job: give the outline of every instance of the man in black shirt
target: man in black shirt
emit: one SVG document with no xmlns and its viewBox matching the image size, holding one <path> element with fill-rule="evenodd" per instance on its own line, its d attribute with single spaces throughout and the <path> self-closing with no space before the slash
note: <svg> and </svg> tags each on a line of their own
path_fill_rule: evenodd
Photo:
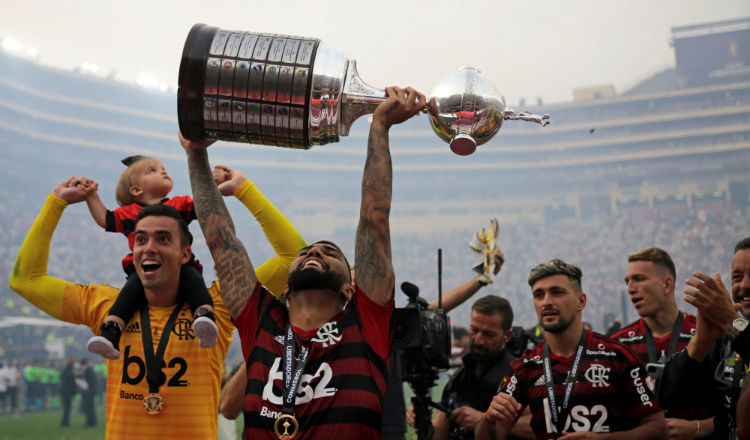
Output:
<svg viewBox="0 0 750 440">
<path fill-rule="evenodd" d="M 713 439 L 735 439 L 736 409 L 741 387 L 741 383 L 750 362 L 750 331 L 747 318 L 750 314 L 750 236 L 740 241 L 736 246 L 732 266 L 732 297 L 728 292 L 717 272 L 714 277 L 698 272 L 693 273 L 694 278 L 685 282 L 690 286 L 686 291 L 686 301 L 697 308 L 695 336 L 691 339 L 685 350 L 676 354 L 668 360 L 657 382 L 656 388 L 659 404 L 665 406 L 674 405 L 691 406 L 708 401 L 715 413 Z M 696 436 L 700 438 L 701 428 L 699 423 L 696 427 Z M 742 316 L 737 315 L 738 309 Z"/>
<path fill-rule="evenodd" d="M 76 358 L 72 354 L 61 372 L 59 377 L 61 401 L 63 412 L 61 426 L 65 427 L 69 426 L 70 410 L 73 397 L 77 394 L 77 386 L 75 380 L 75 368 Z"/>
<path fill-rule="evenodd" d="M 470 328 L 471 346 L 469 354 L 463 357 L 463 365 L 449 381 L 443 391 L 441 404 L 450 412 L 440 411 L 433 417 L 434 439 L 473 439 L 473 431 L 475 426 L 481 419 L 503 379 L 513 374 L 509 364 L 514 358 L 505 347 L 512 334 L 513 311 L 507 299 L 492 295 L 488 295 L 477 300 L 472 307 Z"/>
</svg>

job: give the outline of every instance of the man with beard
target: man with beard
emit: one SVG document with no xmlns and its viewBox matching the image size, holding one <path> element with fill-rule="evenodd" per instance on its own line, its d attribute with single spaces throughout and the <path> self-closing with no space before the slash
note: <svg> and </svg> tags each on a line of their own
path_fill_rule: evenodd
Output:
<svg viewBox="0 0 750 440">
<path fill-rule="evenodd" d="M 449 381 L 443 390 L 441 403 L 447 411 L 438 411 L 432 419 L 434 430 L 433 439 L 472 439 L 475 426 L 481 419 L 501 382 L 512 374 L 510 363 L 514 358 L 505 347 L 512 334 L 513 310 L 507 299 L 492 295 L 488 295 L 477 300 L 472 306 L 471 318 L 469 330 L 470 340 L 470 352 L 463 357 L 463 364 Z"/>
<path fill-rule="evenodd" d="M 647 374 L 641 360 L 625 346 L 602 335 L 583 330 L 582 315 L 587 299 L 581 285 L 582 272 L 578 267 L 556 259 L 532 268 L 528 281 L 532 289 L 534 306 L 546 340 L 511 363 L 514 375 L 503 385 L 475 430 L 475 438 L 488 439 L 493 433 L 503 440 L 508 434 L 526 405 L 531 410 L 531 426 L 537 439 L 577 439 L 592 438 L 595 433 L 617 433 L 604 435 L 619 439 L 661 439 L 666 437 L 666 427 L 663 414 L 645 383 Z"/>
<path fill-rule="evenodd" d="M 695 317 L 679 310 L 675 298 L 675 286 L 676 272 L 674 263 L 668 252 L 656 247 L 648 247 L 628 256 L 628 264 L 624 279 L 627 286 L 627 292 L 640 318 L 614 333 L 611 337 L 626 345 L 639 356 L 646 366 L 650 376 L 649 387 L 654 391 L 654 382 L 665 361 L 675 353 L 683 350 L 695 332 Z M 703 404 L 680 408 L 664 406 L 670 438 L 677 440 L 690 440 L 696 436 L 702 437 L 713 433 L 713 414 L 710 408 Z"/>
<path fill-rule="evenodd" d="M 385 390 L 395 278 L 392 265 L 389 221 L 392 187 L 392 169 L 387 132 L 391 126 L 407 120 L 426 108 L 425 96 L 410 88 L 389 87 L 385 90 L 388 98 L 376 108 L 372 118 L 362 182 L 362 201 L 355 243 L 356 286 L 352 284 L 348 261 L 339 247 L 328 241 L 319 241 L 300 250 L 290 267 L 284 302 L 279 301 L 258 282 L 252 263 L 236 234 L 228 211 L 213 181 L 206 152 L 207 142 L 181 141 L 187 154 L 196 212 L 221 283 L 221 294 L 241 337 L 248 378 L 244 403 L 245 439 L 281 438 L 355 438 L 361 440 L 380 437 L 382 398 Z"/>
<path fill-rule="evenodd" d="M 731 298 L 718 273 L 711 277 L 698 271 L 693 273 L 694 279 L 687 280 L 686 301 L 697 308 L 695 335 L 684 350 L 668 360 L 656 386 L 657 395 L 661 405 L 688 407 L 708 402 L 714 410 L 714 431 L 711 438 L 735 440 L 736 418 L 736 409 L 743 378 L 750 362 L 750 332 L 747 319 L 750 315 L 750 236 L 736 244 L 731 267 L 732 293 Z M 738 309 L 743 317 L 737 316 Z"/>
</svg>

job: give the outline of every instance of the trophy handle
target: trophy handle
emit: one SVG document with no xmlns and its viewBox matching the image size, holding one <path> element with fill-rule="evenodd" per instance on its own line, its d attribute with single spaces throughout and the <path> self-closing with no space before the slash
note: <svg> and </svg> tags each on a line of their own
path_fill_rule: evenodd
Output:
<svg viewBox="0 0 750 440">
<path fill-rule="evenodd" d="M 518 113 L 512 109 L 506 109 L 503 113 L 504 120 L 522 120 L 530 122 L 534 122 L 543 126 L 546 126 L 550 124 L 549 117 L 550 119 L 550 115 L 548 114 L 539 115 L 531 113 L 527 111 L 523 111 Z"/>
<path fill-rule="evenodd" d="M 339 134 L 342 136 L 348 136 L 351 126 L 355 120 L 364 115 L 374 113 L 376 107 L 387 99 L 384 89 L 380 89 L 370 86 L 361 79 L 358 73 L 356 65 L 356 60 L 350 60 L 348 63 L 344 88 L 342 94 L 342 112 L 339 124 Z"/>
</svg>

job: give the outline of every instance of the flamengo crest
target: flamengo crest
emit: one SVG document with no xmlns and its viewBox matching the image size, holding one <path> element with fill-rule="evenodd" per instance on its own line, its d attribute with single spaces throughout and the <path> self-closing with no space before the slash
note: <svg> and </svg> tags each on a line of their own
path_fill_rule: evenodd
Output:
<svg viewBox="0 0 750 440">
<path fill-rule="evenodd" d="M 328 322 L 321 327 L 320 327 L 316 335 L 311 341 L 316 342 L 322 343 L 322 347 L 326 347 L 334 345 L 340 341 L 342 337 L 339 330 L 336 322 Z"/>
<path fill-rule="evenodd" d="M 605 367 L 600 364 L 591 364 L 591 366 L 587 369 L 585 373 L 585 377 L 588 381 L 592 383 L 594 388 L 604 388 L 609 386 L 609 376 L 610 368 Z"/>
</svg>

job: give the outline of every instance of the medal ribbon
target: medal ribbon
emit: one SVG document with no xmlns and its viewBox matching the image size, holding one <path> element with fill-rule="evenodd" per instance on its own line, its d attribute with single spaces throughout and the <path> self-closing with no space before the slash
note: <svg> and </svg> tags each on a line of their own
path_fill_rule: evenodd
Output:
<svg viewBox="0 0 750 440">
<path fill-rule="evenodd" d="M 669 346 L 665 361 L 671 357 L 675 352 L 679 340 L 684 319 L 684 316 L 682 312 L 678 312 L 678 316 L 674 323 Z M 658 362 L 662 363 L 657 357 L 654 338 L 650 329 L 644 319 L 645 337 L 647 344 L 649 362 L 654 363 Z"/>
<path fill-rule="evenodd" d="M 573 364 L 566 380 L 563 401 L 560 411 L 558 414 L 557 401 L 554 389 L 554 380 L 552 374 L 550 349 L 547 342 L 544 343 L 543 354 L 543 367 L 545 383 L 549 400 L 549 404 L 551 412 L 552 421 L 557 429 L 558 434 L 562 434 L 564 427 L 570 401 L 574 387 L 577 381 L 577 376 L 580 366 L 588 332 L 584 329 L 577 347 Z"/>
<path fill-rule="evenodd" d="M 297 346 L 291 326 L 292 325 L 288 323 L 282 359 L 284 367 L 284 386 L 282 394 L 283 398 L 282 414 L 294 415 L 296 393 L 300 383 L 300 379 L 310 350 L 305 346 L 300 347 L 298 356 L 296 353 Z M 293 364 L 297 362 L 296 366 Z"/>
<path fill-rule="evenodd" d="M 161 365 L 166 347 L 177 317 L 183 306 L 184 302 L 180 301 L 171 314 L 163 330 L 156 353 L 153 350 L 153 342 L 151 334 L 149 311 L 147 303 L 142 309 L 140 315 L 141 321 L 143 346 L 147 372 L 147 380 L 150 393 L 158 393 L 160 384 L 159 382 L 161 369 Z"/>
</svg>

